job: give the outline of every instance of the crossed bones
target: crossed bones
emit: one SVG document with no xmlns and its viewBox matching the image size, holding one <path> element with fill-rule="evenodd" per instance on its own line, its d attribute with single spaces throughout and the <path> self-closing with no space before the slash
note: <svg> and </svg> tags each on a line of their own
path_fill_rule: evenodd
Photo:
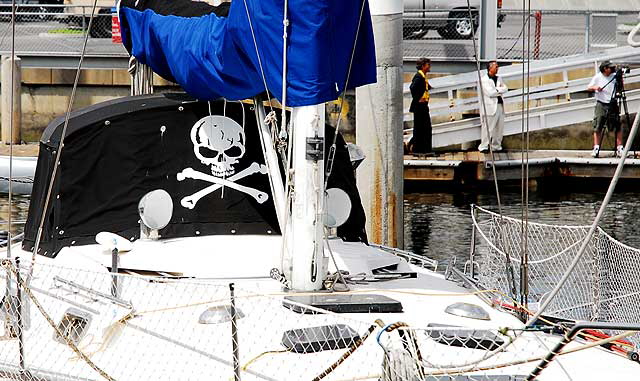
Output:
<svg viewBox="0 0 640 381">
<path fill-rule="evenodd" d="M 268 194 L 259 190 L 245 186 L 236 183 L 236 181 L 256 173 L 267 174 L 267 169 L 266 165 L 260 164 L 253 162 L 250 166 L 227 179 L 220 178 L 197 171 L 191 168 L 187 168 L 177 174 L 177 180 L 182 181 L 188 178 L 207 181 L 213 184 L 189 196 L 184 197 L 181 201 L 182 206 L 189 209 L 193 209 L 199 200 L 203 197 L 225 186 L 236 190 L 251 196 L 259 203 L 264 203 L 268 198 Z"/>
</svg>

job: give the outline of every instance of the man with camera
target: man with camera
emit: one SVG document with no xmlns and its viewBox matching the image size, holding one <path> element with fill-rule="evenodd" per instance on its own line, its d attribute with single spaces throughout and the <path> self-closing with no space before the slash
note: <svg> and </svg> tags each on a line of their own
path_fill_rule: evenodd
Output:
<svg viewBox="0 0 640 381">
<path fill-rule="evenodd" d="M 620 113 L 618 103 L 615 97 L 618 83 L 616 79 L 616 66 L 609 61 L 603 61 L 599 67 L 599 71 L 592 79 L 587 88 L 588 91 L 595 93 L 596 103 L 594 112 L 593 127 L 594 131 L 593 135 L 594 143 L 592 154 L 593 157 L 599 157 L 600 145 L 605 131 L 615 131 L 616 147 L 616 156 L 620 157 L 623 151 L 622 134 L 620 119 Z"/>
</svg>

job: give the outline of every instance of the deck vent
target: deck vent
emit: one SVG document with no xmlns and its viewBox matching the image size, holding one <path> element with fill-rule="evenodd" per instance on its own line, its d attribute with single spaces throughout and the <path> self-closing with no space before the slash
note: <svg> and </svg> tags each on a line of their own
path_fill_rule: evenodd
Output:
<svg viewBox="0 0 640 381">
<path fill-rule="evenodd" d="M 445 310 L 445 312 L 453 315 L 463 317 L 481 320 L 491 320 L 489 313 L 480 306 L 469 303 L 460 302 L 449 305 Z"/>
<path fill-rule="evenodd" d="M 503 340 L 492 332 L 488 330 L 474 329 L 470 329 L 463 327 L 440 324 L 430 323 L 426 327 L 433 328 L 427 332 L 433 340 L 441 344 L 452 346 L 472 349 L 493 350 L 504 344 Z"/>
<path fill-rule="evenodd" d="M 330 325 L 288 330 L 283 333 L 282 341 L 282 345 L 289 350 L 296 353 L 313 353 L 326 350 L 331 350 L 347 348 L 360 339 L 358 333 L 352 328 L 347 325 L 341 324 Z"/>
<path fill-rule="evenodd" d="M 91 322 L 91 315 L 87 313 L 74 308 L 68 308 L 65 312 L 60 322 L 57 327 L 63 336 L 58 335 L 58 332 L 54 333 L 54 339 L 58 342 L 66 345 L 68 340 L 75 344 L 79 343 L 85 335 Z"/>
<path fill-rule="evenodd" d="M 229 322 L 232 320 L 231 305 L 219 305 L 210 307 L 201 314 L 199 318 L 198 323 L 203 324 L 216 324 Z M 236 308 L 236 319 L 243 318 L 245 315 L 241 310 Z"/>
<path fill-rule="evenodd" d="M 308 306 L 336 313 L 395 313 L 403 311 L 403 307 L 400 301 L 381 295 L 369 294 L 357 294 L 347 295 L 335 293 L 330 293 L 323 295 L 311 295 L 289 296 L 284 298 L 283 305 L 295 312 L 300 313 L 312 314 L 319 313 L 315 310 L 307 307 Z"/>
</svg>

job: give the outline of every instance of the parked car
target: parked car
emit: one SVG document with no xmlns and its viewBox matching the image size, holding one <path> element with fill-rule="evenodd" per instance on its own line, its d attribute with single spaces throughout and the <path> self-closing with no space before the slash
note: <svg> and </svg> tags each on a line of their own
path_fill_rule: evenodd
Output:
<svg viewBox="0 0 640 381">
<path fill-rule="evenodd" d="M 404 0 L 403 29 L 403 39 L 415 39 L 423 37 L 430 30 L 436 30 L 441 37 L 449 39 L 470 39 L 478 27 L 478 14 L 480 7 L 480 0 L 469 0 L 469 6 L 471 7 L 473 18 L 473 23 L 469 18 L 469 14 L 467 0 Z M 499 27 L 507 16 L 501 12 L 502 4 L 502 0 L 497 0 L 498 13 L 497 22 Z"/>
<path fill-rule="evenodd" d="M 111 38 L 112 28 L 112 8 L 115 7 L 115 0 L 97 0 L 95 16 L 93 20 L 90 32 L 90 36 L 94 38 Z M 87 27 L 89 23 L 91 11 L 93 6 L 94 0 L 64 0 L 64 4 L 69 6 L 65 8 L 65 16 L 60 20 L 70 25 L 75 25 L 83 27 Z"/>
<path fill-rule="evenodd" d="M 48 5 L 61 5 L 63 0 L 16 0 L 16 12 L 21 14 L 16 18 L 20 21 L 35 21 L 52 19 L 52 14 L 62 11 L 60 7 L 51 7 Z M 0 0 L 0 13 L 10 13 L 12 10 L 12 0 Z M 0 19 L 5 20 L 9 20 L 11 16 L 8 14 L 0 15 Z M 33 13 L 33 15 L 23 15 L 26 13 Z"/>
</svg>

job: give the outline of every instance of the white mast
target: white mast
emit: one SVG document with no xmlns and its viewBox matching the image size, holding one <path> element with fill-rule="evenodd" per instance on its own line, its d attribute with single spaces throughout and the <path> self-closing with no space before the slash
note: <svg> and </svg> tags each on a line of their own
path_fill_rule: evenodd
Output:
<svg viewBox="0 0 640 381">
<path fill-rule="evenodd" d="M 293 164 L 293 189 L 291 193 L 291 213 L 285 233 L 284 270 L 286 278 L 290 280 L 291 289 L 297 291 L 316 291 L 321 289 L 327 272 L 328 259 L 323 254 L 323 223 L 324 219 L 322 215 L 324 194 L 324 127 L 325 121 L 324 104 L 293 108 L 290 142 L 293 146 L 292 152 Z"/>
</svg>

